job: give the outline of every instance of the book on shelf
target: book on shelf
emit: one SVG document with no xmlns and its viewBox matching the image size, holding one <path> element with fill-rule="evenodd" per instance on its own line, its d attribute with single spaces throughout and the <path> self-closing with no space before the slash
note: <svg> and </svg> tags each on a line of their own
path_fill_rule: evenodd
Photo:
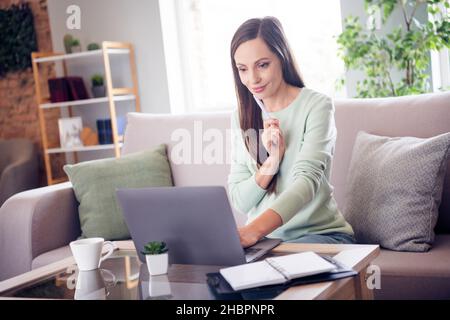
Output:
<svg viewBox="0 0 450 320">
<path fill-rule="evenodd" d="M 48 84 L 50 96 L 50 100 L 52 103 L 69 101 L 70 99 L 69 86 L 68 88 L 67 82 L 65 78 L 50 78 L 52 79 L 48 79 Z"/>
<path fill-rule="evenodd" d="M 112 128 L 111 119 L 97 119 L 96 121 L 98 137 L 99 144 L 112 144 L 113 142 Z"/>
<path fill-rule="evenodd" d="M 71 76 L 67 77 L 54 78 L 48 79 L 48 84 L 50 96 L 51 103 L 88 99 L 89 95 L 85 86 L 83 79 L 80 77 Z"/>
<path fill-rule="evenodd" d="M 297 278 L 305 277 L 335 272 L 339 269 L 339 271 L 351 271 L 351 269 L 340 267 L 328 259 L 324 258 L 313 252 L 310 251 L 306 252 L 298 253 L 275 257 L 266 258 L 265 260 L 221 269 L 219 274 L 226 280 L 233 290 L 237 291 L 264 286 L 280 284 L 286 284 Z"/>
<path fill-rule="evenodd" d="M 83 80 L 81 77 L 69 76 L 71 77 L 66 77 L 66 80 L 68 84 L 71 96 L 71 100 L 77 100 L 88 99 L 89 97 L 88 93 Z"/>
</svg>

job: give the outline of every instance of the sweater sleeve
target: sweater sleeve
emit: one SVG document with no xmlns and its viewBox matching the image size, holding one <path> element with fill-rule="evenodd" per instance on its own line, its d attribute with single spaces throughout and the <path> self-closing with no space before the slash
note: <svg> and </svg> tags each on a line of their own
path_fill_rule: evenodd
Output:
<svg viewBox="0 0 450 320">
<path fill-rule="evenodd" d="M 334 150 L 336 138 L 336 131 L 334 119 L 334 106 L 331 99 L 327 97 L 326 99 L 321 99 L 313 106 L 306 119 L 304 138 L 296 155 L 291 170 L 292 184 L 280 194 L 278 198 L 269 207 L 280 215 L 284 223 L 288 222 L 292 217 L 310 202 L 313 200 L 320 187 L 326 171 L 330 164 Z"/>
<path fill-rule="evenodd" d="M 237 116 L 236 112 L 231 115 L 231 142 L 231 163 L 230 172 L 228 178 L 228 188 L 231 202 L 235 208 L 247 214 L 251 209 L 259 203 L 266 193 L 267 191 L 259 186 L 256 182 L 255 178 L 256 172 L 252 173 L 248 167 L 246 159 L 249 155 L 242 138 L 240 127 L 237 123 Z"/>
</svg>

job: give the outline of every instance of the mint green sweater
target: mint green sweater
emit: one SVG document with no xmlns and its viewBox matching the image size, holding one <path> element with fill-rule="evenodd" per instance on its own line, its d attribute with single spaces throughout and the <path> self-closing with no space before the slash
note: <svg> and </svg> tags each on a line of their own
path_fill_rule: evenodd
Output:
<svg viewBox="0 0 450 320">
<path fill-rule="evenodd" d="M 281 110 L 269 114 L 280 121 L 280 127 L 286 143 L 286 150 L 278 172 L 276 192 L 270 195 L 256 183 L 255 176 L 257 170 L 256 161 L 251 157 L 246 148 L 241 134 L 237 109 L 232 116 L 232 160 L 228 183 L 230 198 L 233 205 L 239 210 L 248 214 L 248 223 L 269 208 L 278 213 L 282 217 L 283 225 L 271 233 L 268 237 L 279 238 L 285 241 L 296 239 L 306 234 L 321 234 L 333 232 L 340 232 L 353 235 L 352 227 L 347 223 L 337 207 L 336 201 L 333 197 L 333 187 L 329 184 L 332 157 L 334 152 L 336 137 L 336 131 L 334 119 L 334 106 L 331 99 L 324 95 L 304 87 L 299 94 L 291 104 Z"/>
</svg>

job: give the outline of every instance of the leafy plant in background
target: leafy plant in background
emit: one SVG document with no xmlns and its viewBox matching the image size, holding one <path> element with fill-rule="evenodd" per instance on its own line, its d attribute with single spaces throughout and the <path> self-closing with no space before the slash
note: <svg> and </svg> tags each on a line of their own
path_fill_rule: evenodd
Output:
<svg viewBox="0 0 450 320">
<path fill-rule="evenodd" d="M 31 54 L 33 51 L 37 51 L 37 43 L 32 11 L 26 3 L 18 5 L 14 5 L 7 9 L 0 10 L 0 37 L 1 41 L 0 46 L 0 77 L 5 76 L 7 72 L 12 72 L 26 69 L 31 67 Z"/>
<path fill-rule="evenodd" d="M 81 51 L 81 49 L 80 40 L 76 38 L 73 38 L 71 43 L 71 47 L 70 48 L 72 53 L 82 52 Z"/>
<path fill-rule="evenodd" d="M 74 49 L 81 49 L 80 44 L 80 40 L 76 38 L 69 34 L 66 34 L 63 39 L 65 49 L 66 53 L 72 53 L 77 50 Z"/>
<path fill-rule="evenodd" d="M 71 53 L 71 48 L 73 40 L 73 36 L 69 34 L 66 34 L 63 39 L 65 49 L 66 53 Z"/>
<path fill-rule="evenodd" d="M 72 45 L 72 47 L 79 46 L 80 46 L 80 41 L 78 39 L 74 38 L 75 39 L 72 39 L 71 47 Z"/>
<path fill-rule="evenodd" d="M 94 97 L 98 98 L 103 97 L 105 96 L 105 92 L 104 81 L 103 76 L 99 74 L 94 74 L 91 78 L 92 88 L 92 92 Z"/>
<path fill-rule="evenodd" d="M 91 78 L 93 88 L 94 87 L 99 86 L 103 86 L 103 76 L 99 74 L 94 74 Z"/>
<path fill-rule="evenodd" d="M 89 51 L 94 50 L 96 50 L 100 49 L 100 48 L 99 44 L 95 43 L 90 43 L 89 45 L 88 43 L 87 50 Z"/>
<path fill-rule="evenodd" d="M 430 88 L 426 71 L 430 63 L 429 50 L 439 50 L 445 47 L 449 48 L 450 28 L 450 13 L 443 13 L 442 7 L 449 9 L 449 3 L 445 0 L 365 0 L 365 10 L 373 21 L 377 12 L 382 13 L 382 25 L 386 22 L 396 7 L 401 10 L 405 24 L 396 28 L 391 32 L 383 36 L 376 33 L 374 24 L 369 30 L 364 30 L 357 18 L 351 16 L 345 19 L 344 31 L 338 36 L 339 54 L 348 69 L 362 70 L 366 77 L 362 82 L 358 81 L 357 86 L 357 97 L 375 97 L 398 96 L 428 92 Z M 427 11 L 434 17 L 433 21 L 419 22 L 415 16 L 420 5 L 427 5 Z M 395 69 L 404 74 L 400 82 L 394 83 L 392 73 Z M 344 79 L 340 79 L 340 86 L 344 83 Z"/>
</svg>

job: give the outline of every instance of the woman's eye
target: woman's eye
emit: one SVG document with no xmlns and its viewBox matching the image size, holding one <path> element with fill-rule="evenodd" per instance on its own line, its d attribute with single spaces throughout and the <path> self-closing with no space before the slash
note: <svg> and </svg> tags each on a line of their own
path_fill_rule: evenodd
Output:
<svg viewBox="0 0 450 320">
<path fill-rule="evenodd" d="M 247 70 L 245 69 L 238 68 L 239 72 L 243 72 Z"/>
<path fill-rule="evenodd" d="M 267 68 L 269 64 L 270 63 L 265 62 L 267 63 L 263 63 L 258 66 L 261 68 Z"/>
</svg>

